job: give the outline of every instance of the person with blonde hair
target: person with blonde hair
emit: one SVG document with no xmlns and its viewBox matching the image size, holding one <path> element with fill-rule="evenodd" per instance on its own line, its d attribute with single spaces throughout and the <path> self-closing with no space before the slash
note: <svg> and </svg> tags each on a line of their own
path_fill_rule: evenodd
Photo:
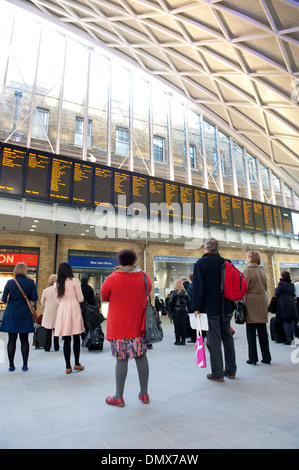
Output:
<svg viewBox="0 0 299 470">
<path fill-rule="evenodd" d="M 170 293 L 169 308 L 172 318 L 174 325 L 175 340 L 174 345 L 185 345 L 186 337 L 186 319 L 191 307 L 191 303 L 190 298 L 186 292 L 183 283 L 181 279 L 177 279 L 174 284 L 174 290 Z"/>
<path fill-rule="evenodd" d="M 2 297 L 2 302 L 7 304 L 0 327 L 0 331 L 8 333 L 8 337 L 7 350 L 9 362 L 9 371 L 12 372 L 15 370 L 14 360 L 16 348 L 17 337 L 19 336 L 21 344 L 21 351 L 23 362 L 22 371 L 28 371 L 29 345 L 28 334 L 34 332 L 34 323 L 31 311 L 23 294 L 24 293 L 29 301 L 37 302 L 38 296 L 35 282 L 27 276 L 27 264 L 20 262 L 15 265 L 13 272 L 14 279 L 10 279 L 5 285 Z"/>
<path fill-rule="evenodd" d="M 264 271 L 260 266 L 260 253 L 256 250 L 250 250 L 247 254 L 247 264 L 248 264 L 243 273 L 247 280 L 248 284 L 248 290 L 243 298 L 243 302 L 246 312 L 246 331 L 248 346 L 248 358 L 247 363 L 255 365 L 258 361 L 257 344 L 257 334 L 258 336 L 262 357 L 261 362 L 268 364 L 271 362 L 271 356 L 269 348 L 269 343 L 266 325 L 268 321 L 268 308 L 267 285 L 266 277 Z"/>
<path fill-rule="evenodd" d="M 49 278 L 47 287 L 43 291 L 41 299 L 41 303 L 44 307 L 41 326 L 46 329 L 46 341 L 44 347 L 45 351 L 50 351 L 52 342 L 52 332 L 55 328 L 58 306 L 54 289 L 54 284 L 57 279 L 57 275 L 52 274 Z M 54 347 L 55 351 L 59 351 L 59 337 L 54 336 Z"/>
</svg>

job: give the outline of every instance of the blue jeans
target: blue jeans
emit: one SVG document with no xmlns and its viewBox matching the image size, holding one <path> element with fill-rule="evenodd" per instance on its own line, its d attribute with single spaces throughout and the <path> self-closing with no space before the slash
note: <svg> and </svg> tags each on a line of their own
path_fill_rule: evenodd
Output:
<svg viewBox="0 0 299 470">
<path fill-rule="evenodd" d="M 210 355 L 211 370 L 214 378 L 223 378 L 224 374 L 224 370 L 230 375 L 235 375 L 237 368 L 236 364 L 234 342 L 230 327 L 231 316 L 208 317 L 209 330 L 207 332 L 207 345 Z M 225 368 L 223 365 L 222 345 L 223 343 Z"/>
</svg>

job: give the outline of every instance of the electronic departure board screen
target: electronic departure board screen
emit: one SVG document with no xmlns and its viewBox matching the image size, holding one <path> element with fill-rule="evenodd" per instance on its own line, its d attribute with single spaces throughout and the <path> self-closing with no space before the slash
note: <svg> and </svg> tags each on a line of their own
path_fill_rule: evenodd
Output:
<svg viewBox="0 0 299 470">
<path fill-rule="evenodd" d="M 114 170 L 114 205 L 118 212 L 126 211 L 131 202 L 131 174 L 120 170 Z"/>
<path fill-rule="evenodd" d="M 150 211 L 150 215 L 155 215 L 155 214 L 159 215 L 160 210 L 159 209 L 160 204 L 165 203 L 165 184 L 163 180 L 159 180 L 151 178 L 149 178 L 149 195 Z"/>
<path fill-rule="evenodd" d="M 169 220 L 214 226 L 271 235 L 294 237 L 292 214 L 299 214 L 299 211 L 241 197 L 171 181 L 90 162 L 84 160 L 56 155 L 40 150 L 29 149 L 16 145 L 2 143 L 0 151 L 0 196 L 24 198 L 37 201 L 92 208 L 100 206 L 114 209 L 120 213 L 128 215 L 141 215 L 145 217 Z"/>
<path fill-rule="evenodd" d="M 231 227 L 232 225 L 232 206 L 231 197 L 229 196 L 224 195 L 220 194 L 220 199 L 221 217 L 222 225 L 226 227 Z"/>
<path fill-rule="evenodd" d="M 199 224 L 203 223 L 203 226 L 208 226 L 209 222 L 208 219 L 207 198 L 207 194 L 206 190 L 202 189 L 195 188 L 194 191 L 194 200 L 195 204 L 202 204 L 202 212 L 198 212 L 195 207 L 195 221 L 198 225 Z M 201 214 L 202 218 L 199 217 Z"/>
<path fill-rule="evenodd" d="M 283 225 L 281 210 L 279 207 L 273 207 L 273 213 L 275 229 L 276 235 L 283 235 L 284 232 Z"/>
<path fill-rule="evenodd" d="M 23 183 L 25 167 L 26 167 L 26 158 L 27 150 L 25 149 L 8 145 L 3 145 L 1 159 L 0 187 L 0 193 L 4 193 L 16 196 L 22 197 L 23 195 L 24 184 Z"/>
<path fill-rule="evenodd" d="M 58 202 L 69 203 L 71 202 L 71 187 L 73 167 L 73 161 L 63 158 L 58 158 L 54 157 L 52 161 L 51 177 L 50 182 L 50 200 Z"/>
<path fill-rule="evenodd" d="M 48 186 L 50 169 L 51 165 L 51 156 L 48 154 L 42 152 L 30 150 L 28 154 L 27 171 L 24 197 L 35 199 L 40 199 L 47 200 L 48 198 L 49 187 Z"/>
<path fill-rule="evenodd" d="M 253 204 L 252 202 L 247 200 L 243 200 L 243 204 L 244 224 L 244 228 L 247 230 L 254 230 L 255 228 L 254 221 L 253 208 Z"/>
<path fill-rule="evenodd" d="M 267 234 L 275 234 L 275 229 L 273 213 L 272 208 L 271 206 L 267 204 L 263 204 L 264 215 L 265 229 Z"/>
<path fill-rule="evenodd" d="M 290 210 L 285 208 L 281 208 L 282 216 L 283 227 L 285 236 L 291 237 L 292 235 L 293 237 L 293 227 L 292 222 L 291 211 Z"/>
<path fill-rule="evenodd" d="M 180 220 L 181 216 L 180 199 L 179 189 L 179 185 L 175 183 L 169 182 L 165 182 L 165 200 L 167 207 L 167 208 L 171 213 L 173 217 L 173 220 Z"/>
<path fill-rule="evenodd" d="M 263 210 L 263 203 L 253 202 L 253 211 L 254 215 L 255 227 L 256 231 L 259 232 L 264 233 L 265 231 L 264 217 Z"/>
<path fill-rule="evenodd" d="M 148 209 L 148 198 L 149 182 L 146 176 L 137 175 L 133 174 L 132 177 L 132 200 L 133 210 L 134 214 L 137 214 L 142 216 L 147 217 Z"/>
<path fill-rule="evenodd" d="M 242 203 L 242 199 L 234 196 L 232 196 L 232 205 L 233 223 L 233 227 L 237 229 L 244 229 L 243 209 Z"/>
<path fill-rule="evenodd" d="M 113 172 L 111 169 L 103 167 L 96 166 L 94 176 L 94 206 L 100 205 L 106 207 L 110 206 L 113 202 L 112 197 Z"/>
<path fill-rule="evenodd" d="M 182 220 L 194 222 L 194 195 L 193 188 L 192 186 L 182 185 L 181 183 L 180 188 L 180 202 L 181 208 Z"/>
<path fill-rule="evenodd" d="M 210 224 L 220 225 L 221 223 L 220 206 L 220 202 L 219 193 L 216 193 L 208 191 L 207 193 L 208 211 L 208 216 Z"/>
<path fill-rule="evenodd" d="M 73 203 L 82 206 L 91 206 L 92 202 L 92 197 L 93 175 L 93 166 L 89 164 L 81 162 L 74 162 L 73 188 Z"/>
</svg>

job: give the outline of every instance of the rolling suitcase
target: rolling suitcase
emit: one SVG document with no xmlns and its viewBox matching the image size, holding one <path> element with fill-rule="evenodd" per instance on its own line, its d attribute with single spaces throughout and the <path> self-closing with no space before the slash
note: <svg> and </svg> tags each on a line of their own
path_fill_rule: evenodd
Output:
<svg viewBox="0 0 299 470">
<path fill-rule="evenodd" d="M 283 343 L 286 341 L 286 337 L 282 323 L 277 321 L 276 317 L 272 317 L 270 321 L 270 332 L 271 340 L 276 342 L 279 343 Z"/>
<path fill-rule="evenodd" d="M 40 325 L 39 325 L 35 327 L 35 329 L 33 339 L 35 349 L 44 348 L 46 343 L 46 338 L 47 336 L 46 329 Z"/>
</svg>

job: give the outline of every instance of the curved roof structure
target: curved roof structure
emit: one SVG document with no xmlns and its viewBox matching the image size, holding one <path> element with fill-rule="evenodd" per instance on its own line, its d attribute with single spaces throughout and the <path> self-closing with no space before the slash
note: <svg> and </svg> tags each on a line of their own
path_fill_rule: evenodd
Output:
<svg viewBox="0 0 299 470">
<path fill-rule="evenodd" d="M 21 0 L 18 4 L 37 11 L 43 16 L 82 34 L 148 72 L 160 78 L 199 107 L 202 113 L 231 134 L 269 166 L 299 195 L 299 4 L 297 0 L 49 0 Z"/>
</svg>

